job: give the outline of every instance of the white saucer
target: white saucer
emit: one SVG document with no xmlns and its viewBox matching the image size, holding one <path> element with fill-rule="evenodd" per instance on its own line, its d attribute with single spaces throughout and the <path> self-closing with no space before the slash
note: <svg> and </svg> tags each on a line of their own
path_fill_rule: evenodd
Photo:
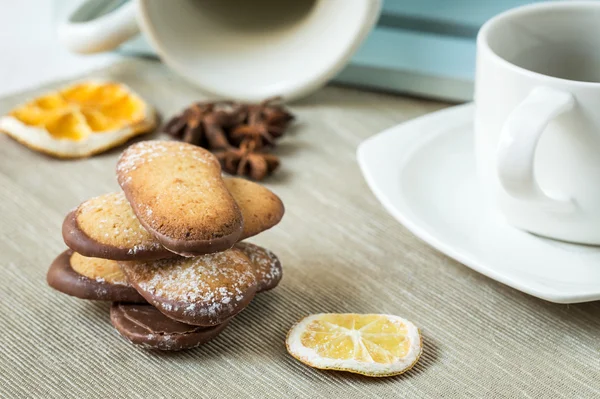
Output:
<svg viewBox="0 0 600 399">
<path fill-rule="evenodd" d="M 600 300 L 600 248 L 563 243 L 539 237 L 519 230 L 508 225 L 499 214 L 486 204 L 486 200 L 477 183 L 473 150 L 472 130 L 473 104 L 468 104 L 436 112 L 389 129 L 361 143 L 358 149 L 359 164 L 370 187 L 387 210 L 413 233 L 435 248 L 478 272 L 521 291 L 552 302 L 571 303 Z"/>
</svg>

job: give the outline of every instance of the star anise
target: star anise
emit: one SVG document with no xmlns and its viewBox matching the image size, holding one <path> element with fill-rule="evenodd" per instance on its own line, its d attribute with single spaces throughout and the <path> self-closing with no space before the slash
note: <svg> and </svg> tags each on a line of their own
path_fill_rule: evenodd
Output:
<svg viewBox="0 0 600 399">
<path fill-rule="evenodd" d="M 242 104 L 229 101 L 222 101 L 224 102 L 215 103 L 214 105 L 213 112 L 217 118 L 217 122 L 224 128 L 229 129 L 238 125 L 242 124 L 247 119 L 248 109 L 247 105 Z"/>
<path fill-rule="evenodd" d="M 231 146 L 224 131 L 222 127 L 223 125 L 219 119 L 219 115 L 215 113 L 209 113 L 205 115 L 202 121 L 204 136 L 208 145 L 204 147 L 213 150 L 223 150 L 227 149 Z"/>
<path fill-rule="evenodd" d="M 213 103 L 194 103 L 180 114 L 170 119 L 163 130 L 170 135 L 185 142 L 194 144 L 205 147 L 208 143 L 204 134 L 202 123 L 204 117 L 212 111 L 213 107 Z"/>
<path fill-rule="evenodd" d="M 237 175 L 247 176 L 256 180 L 260 180 L 274 171 L 279 165 L 279 158 L 264 152 L 275 146 L 277 138 L 281 137 L 289 124 L 294 118 L 281 104 L 279 98 L 271 98 L 259 104 L 247 104 L 228 101 L 200 103 L 195 103 L 180 114 L 171 119 L 163 130 L 175 138 L 209 149 L 217 155 L 222 165 L 224 171 Z"/>
<path fill-rule="evenodd" d="M 270 134 L 266 125 L 262 123 L 256 124 L 248 124 L 240 125 L 232 129 L 229 135 L 231 142 L 237 145 L 238 144 L 244 141 L 251 141 L 255 143 L 258 148 L 269 147 L 273 147 L 275 143 L 275 138 Z"/>
<path fill-rule="evenodd" d="M 284 108 L 279 97 L 264 100 L 259 106 L 260 114 L 263 120 L 266 124 L 269 132 L 273 137 L 278 138 L 282 136 L 290 123 L 294 120 L 294 116 Z"/>
<path fill-rule="evenodd" d="M 275 144 L 275 139 L 282 136 L 289 123 L 293 120 L 293 116 L 288 112 L 279 104 L 275 103 L 279 101 L 279 98 L 272 98 L 264 101 L 257 105 L 251 105 L 247 107 L 247 114 L 246 123 L 238 125 L 232 129 L 229 135 L 230 139 L 234 144 L 238 144 L 244 141 L 254 141 L 259 148 L 266 147 L 273 147 Z"/>
<path fill-rule="evenodd" d="M 279 166 L 280 162 L 278 157 L 274 155 L 256 151 L 256 141 L 248 140 L 241 143 L 239 148 L 231 148 L 227 150 L 220 151 L 215 153 L 221 164 L 224 171 L 230 174 L 249 177 L 254 180 L 261 180 L 272 173 Z"/>
<path fill-rule="evenodd" d="M 223 130 L 224 122 L 235 123 L 237 120 L 229 121 L 235 115 L 215 109 L 222 104 L 208 103 L 196 103 L 186 109 L 183 113 L 172 118 L 166 125 L 163 130 L 172 136 L 188 143 L 197 145 L 205 148 L 217 150 L 225 149 L 230 146 L 226 135 Z"/>
</svg>

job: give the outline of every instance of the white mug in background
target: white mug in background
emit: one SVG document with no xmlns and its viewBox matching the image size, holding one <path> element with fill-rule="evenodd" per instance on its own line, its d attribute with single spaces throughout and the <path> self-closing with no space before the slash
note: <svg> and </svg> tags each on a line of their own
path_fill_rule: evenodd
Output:
<svg viewBox="0 0 600 399">
<path fill-rule="evenodd" d="M 111 50 L 134 36 L 141 30 L 164 62 L 175 71 L 205 91 L 224 97 L 248 101 L 256 101 L 275 96 L 281 96 L 288 100 L 306 95 L 323 85 L 342 69 L 372 28 L 380 12 L 381 0 L 304 0 L 292 1 L 270 0 L 184 0 L 166 1 L 146 0 L 118 1 L 120 7 L 94 20 L 88 20 L 90 9 L 97 8 L 99 0 L 87 0 L 59 29 L 59 35 L 63 43 L 73 52 L 90 53 Z"/>
<path fill-rule="evenodd" d="M 481 28 L 477 40 L 477 66 L 475 92 L 475 147 L 479 176 L 510 224 L 533 233 L 561 240 L 600 246 L 600 1 L 570 1 L 541 3 L 514 9 L 494 17 Z"/>
</svg>

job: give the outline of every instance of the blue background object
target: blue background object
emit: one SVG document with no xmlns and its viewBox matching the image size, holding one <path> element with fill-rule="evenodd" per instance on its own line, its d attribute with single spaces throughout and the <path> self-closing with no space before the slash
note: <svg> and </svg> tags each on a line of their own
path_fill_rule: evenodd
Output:
<svg viewBox="0 0 600 399">
<path fill-rule="evenodd" d="M 385 0 L 382 14 L 374 30 L 353 58 L 351 62 L 336 78 L 336 82 L 458 102 L 472 100 L 477 33 L 482 24 L 493 16 L 511 8 L 542 1 L 508 0 Z"/>
</svg>

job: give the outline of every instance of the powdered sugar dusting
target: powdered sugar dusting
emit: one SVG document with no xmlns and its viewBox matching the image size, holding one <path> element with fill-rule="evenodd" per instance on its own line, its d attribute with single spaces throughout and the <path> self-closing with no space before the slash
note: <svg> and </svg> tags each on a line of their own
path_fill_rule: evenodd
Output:
<svg viewBox="0 0 600 399">
<path fill-rule="evenodd" d="M 150 262 L 127 262 L 122 265 L 130 280 L 136 283 L 140 290 L 147 292 L 156 298 L 157 304 L 166 312 L 179 312 L 191 317 L 207 317 L 212 320 L 223 320 L 236 313 L 239 307 L 249 293 L 255 292 L 256 279 L 252 267 L 245 256 L 236 250 L 228 250 L 223 252 L 190 258 L 180 258 L 166 259 Z"/>
<path fill-rule="evenodd" d="M 136 244 L 126 252 L 130 255 L 134 255 L 155 250 L 161 247 L 161 245 L 157 242 L 152 242 L 148 244 Z"/>
<path fill-rule="evenodd" d="M 194 145 L 173 141 L 145 141 L 130 146 L 121 156 L 117 164 L 117 179 L 133 205 L 136 214 L 145 226 L 159 237 L 166 237 L 177 240 L 206 241 L 236 233 L 241 222 L 241 215 L 233 199 L 227 191 L 222 181 L 219 162 L 215 156 L 206 150 Z"/>
<path fill-rule="evenodd" d="M 157 158 L 164 156 L 167 152 L 167 146 L 162 144 L 167 142 L 165 141 L 143 141 L 132 145 L 125 150 L 121 156 L 117 164 L 117 173 L 125 175 L 136 169 L 143 164 L 152 162 Z"/>
<path fill-rule="evenodd" d="M 80 205 L 77 216 L 78 224 L 88 236 L 101 243 L 119 247 L 129 248 L 128 254 L 133 255 L 142 252 L 155 250 L 161 247 L 160 243 L 149 233 L 140 224 L 124 194 L 123 192 L 106 194 L 86 201 Z"/>
<path fill-rule="evenodd" d="M 143 141 L 132 145 L 125 150 L 121 156 L 117 164 L 117 170 L 120 184 L 129 182 L 131 177 L 127 175 L 146 163 L 151 163 L 160 158 L 177 158 L 184 155 L 195 161 L 207 164 L 214 161 L 214 157 L 209 152 L 192 145 L 178 142 L 158 140 L 152 140 L 148 141 Z"/>
<path fill-rule="evenodd" d="M 249 258 L 254 267 L 255 274 L 257 279 L 258 287 L 258 291 L 273 288 L 278 283 L 282 276 L 282 270 L 280 261 L 272 251 L 254 244 L 245 242 L 240 242 L 234 246 L 243 251 L 245 255 Z"/>
</svg>

